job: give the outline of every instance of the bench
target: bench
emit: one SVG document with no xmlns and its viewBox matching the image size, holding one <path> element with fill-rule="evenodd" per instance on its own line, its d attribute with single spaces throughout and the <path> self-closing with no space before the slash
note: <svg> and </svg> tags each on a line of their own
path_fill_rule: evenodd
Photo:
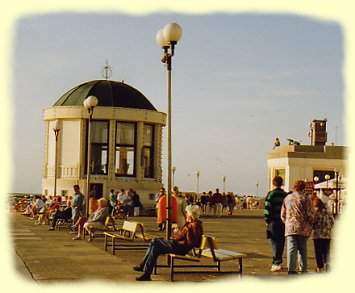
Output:
<svg viewBox="0 0 355 293">
<path fill-rule="evenodd" d="M 104 232 L 104 238 L 105 236 L 104 245 L 104 250 L 107 251 L 107 247 L 111 246 L 113 255 L 115 254 L 115 250 L 140 250 L 144 249 L 145 250 L 148 246 L 150 242 L 155 236 L 146 234 L 143 223 L 136 222 L 132 221 L 124 221 L 122 227 L 118 229 L 114 232 Z M 142 240 L 137 242 L 137 239 Z"/>
<path fill-rule="evenodd" d="M 57 219 L 57 220 L 55 228 L 58 230 L 62 229 L 62 228 L 66 229 L 70 229 L 73 223 L 72 224 L 72 220 L 71 218 L 69 219 L 59 219 L 61 218 Z M 50 221 L 52 220 L 50 217 Z"/>
<path fill-rule="evenodd" d="M 110 215 L 106 217 L 105 223 L 103 228 L 98 227 L 89 225 L 83 229 L 83 237 L 85 240 L 85 236 L 88 235 L 89 235 L 89 237 L 88 241 L 92 241 L 95 237 L 100 236 L 104 236 L 104 231 L 109 231 L 111 230 L 116 231 L 115 221 L 113 217 Z M 97 231 L 102 232 L 100 233 L 94 233 Z"/>
<path fill-rule="evenodd" d="M 157 267 L 170 267 L 170 281 L 174 281 L 174 274 L 199 273 L 197 274 L 206 273 L 238 273 L 241 277 L 243 272 L 242 263 L 243 258 L 247 256 L 246 254 L 229 250 L 217 248 L 217 242 L 215 237 L 204 235 L 203 234 L 200 247 L 192 250 L 192 255 L 186 255 L 168 254 L 168 265 L 156 265 L 154 271 L 155 274 L 157 271 Z M 238 270 L 229 271 L 221 270 L 221 264 L 223 261 L 227 261 L 231 260 L 238 260 Z M 186 270 L 186 268 L 212 268 L 218 270 Z M 197 264 L 176 264 L 177 260 L 185 262 L 186 261 L 190 263 L 194 262 Z M 203 260 L 211 260 L 213 264 L 203 263 L 202 265 Z M 184 268 L 184 270 L 176 270 L 176 268 Z"/>
</svg>

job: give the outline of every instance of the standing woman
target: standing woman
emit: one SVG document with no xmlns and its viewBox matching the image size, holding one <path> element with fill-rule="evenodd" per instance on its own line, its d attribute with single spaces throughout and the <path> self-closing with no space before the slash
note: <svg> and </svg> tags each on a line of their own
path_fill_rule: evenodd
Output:
<svg viewBox="0 0 355 293">
<path fill-rule="evenodd" d="M 287 252 L 288 274 L 297 274 L 296 267 L 297 269 L 297 259 L 299 259 L 299 266 L 302 273 L 307 273 L 307 240 L 311 233 L 314 220 L 314 212 L 311 199 L 306 193 L 305 195 L 306 183 L 302 180 L 297 180 L 294 185 L 294 192 L 290 194 L 284 199 L 281 210 L 281 218 L 285 225 L 285 234 L 287 241 Z"/>
<path fill-rule="evenodd" d="M 173 190 L 173 194 L 176 198 L 177 202 L 177 210 L 178 208 L 177 215 L 177 224 L 180 229 L 186 222 L 186 211 L 187 201 L 185 197 L 186 196 L 183 196 L 181 192 L 180 193 L 177 186 L 175 186 Z"/>
<path fill-rule="evenodd" d="M 330 252 L 330 243 L 331 239 L 332 229 L 334 225 L 334 218 L 329 210 L 322 200 L 317 197 L 313 198 L 313 204 L 315 211 L 315 221 L 313 225 L 313 238 L 316 258 L 317 266 L 316 272 L 322 272 L 325 264 L 325 270 L 329 272 Z"/>
</svg>

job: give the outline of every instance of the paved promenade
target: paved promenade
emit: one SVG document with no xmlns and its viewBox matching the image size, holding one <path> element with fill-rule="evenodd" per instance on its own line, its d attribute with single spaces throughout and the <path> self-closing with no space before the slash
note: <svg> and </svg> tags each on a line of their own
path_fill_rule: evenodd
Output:
<svg viewBox="0 0 355 293">
<path fill-rule="evenodd" d="M 73 235 L 67 230 L 63 229 L 59 231 L 48 231 L 48 225 L 35 225 L 34 221 L 14 212 L 9 212 L 10 224 L 10 238 L 12 242 L 17 273 L 27 279 L 40 284 L 46 284 L 56 282 L 61 283 L 71 281 L 96 280 L 114 284 L 125 282 L 136 283 L 135 278 L 141 274 L 132 270 L 133 266 L 139 263 L 144 255 L 144 251 L 118 251 L 113 255 L 103 250 L 103 238 L 95 238 L 91 243 L 85 240 L 77 241 L 72 240 Z M 270 272 L 271 253 L 269 243 L 265 236 L 265 225 L 262 214 L 262 210 L 238 210 L 234 217 L 224 216 L 220 218 L 210 217 L 201 217 L 204 225 L 205 234 L 216 236 L 220 247 L 245 253 L 248 257 L 243 260 L 244 279 L 252 276 L 263 279 L 288 278 L 286 269 L 276 273 Z M 201 275 L 179 275 L 176 276 L 176 282 L 189 281 L 197 282 L 219 280 L 226 278 L 236 278 L 236 282 L 240 281 L 238 276 L 230 276 L 213 274 Z M 164 236 L 164 234 L 156 232 L 156 219 L 152 217 L 131 217 L 132 220 L 143 222 L 149 232 Z M 309 272 L 313 273 L 316 266 L 314 255 L 313 242 L 309 239 L 308 244 Z M 152 275 L 153 282 L 166 283 L 169 279 L 169 269 L 160 269 L 157 275 Z M 229 268 L 232 263 L 224 262 L 221 267 Z M 118 219 L 117 224 L 121 227 L 122 221 Z M 286 266 L 286 256 L 284 252 L 284 266 Z M 166 257 L 161 257 L 159 261 L 164 261 Z"/>
</svg>

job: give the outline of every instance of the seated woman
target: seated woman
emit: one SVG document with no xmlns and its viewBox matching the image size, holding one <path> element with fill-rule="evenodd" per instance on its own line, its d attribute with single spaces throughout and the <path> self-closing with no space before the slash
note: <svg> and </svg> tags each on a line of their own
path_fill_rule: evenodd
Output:
<svg viewBox="0 0 355 293">
<path fill-rule="evenodd" d="M 149 281 L 151 280 L 150 276 L 154 268 L 158 257 L 165 254 L 172 253 L 181 255 L 185 255 L 188 251 L 195 247 L 199 247 L 202 239 L 203 231 L 202 223 L 199 219 L 199 206 L 195 205 L 191 206 L 191 205 L 186 207 L 187 217 L 187 223 L 183 225 L 182 229 L 175 229 L 173 234 L 170 240 L 155 238 L 151 241 L 150 245 L 147 250 L 143 262 L 139 265 L 132 268 L 136 271 L 144 271 L 144 274 L 136 279 L 138 281 Z"/>
<path fill-rule="evenodd" d="M 57 224 L 58 219 L 68 220 L 71 219 L 72 215 L 72 209 L 70 205 L 68 206 L 66 206 L 63 210 L 59 209 L 59 208 L 54 211 L 52 219 L 51 226 L 48 230 L 52 231 L 55 230 L 56 222 Z"/>
<path fill-rule="evenodd" d="M 59 196 L 57 197 L 56 197 L 50 202 L 46 203 L 43 209 L 43 212 L 39 214 L 38 222 L 35 224 L 49 224 L 50 222 L 50 217 L 54 215 L 52 214 L 56 211 L 55 210 L 60 208 L 61 197 Z"/>
<path fill-rule="evenodd" d="M 101 198 L 97 200 L 97 202 L 98 208 L 92 213 L 89 215 L 88 220 L 84 217 L 79 218 L 78 222 L 76 223 L 78 230 L 78 234 L 77 236 L 72 239 L 74 240 L 80 240 L 82 239 L 83 229 L 86 229 L 89 233 L 90 234 L 92 233 L 91 228 L 102 229 L 106 228 L 105 227 L 105 220 L 109 213 L 109 209 L 104 198 Z M 91 238 L 88 239 L 91 240 Z M 90 229 L 89 226 L 91 227 Z"/>
</svg>

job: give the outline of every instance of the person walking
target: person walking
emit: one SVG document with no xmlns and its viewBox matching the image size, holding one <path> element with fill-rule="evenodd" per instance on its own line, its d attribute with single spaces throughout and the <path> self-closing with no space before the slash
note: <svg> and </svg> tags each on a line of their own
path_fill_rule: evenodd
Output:
<svg viewBox="0 0 355 293">
<path fill-rule="evenodd" d="M 294 185 L 295 191 L 285 197 L 281 210 L 281 218 L 285 225 L 285 234 L 287 241 L 287 254 L 288 274 L 297 274 L 296 268 L 298 253 L 300 257 L 299 267 L 302 273 L 307 273 L 307 238 L 309 238 L 314 220 L 314 213 L 312 203 L 310 197 L 305 194 L 306 184 L 303 180 L 297 180 Z"/>
<path fill-rule="evenodd" d="M 134 216 L 139 216 L 140 214 L 140 210 L 142 206 L 141 201 L 140 203 L 140 198 L 139 196 L 135 190 L 133 190 L 132 198 L 133 204 Z"/>
<path fill-rule="evenodd" d="M 173 190 L 173 194 L 175 197 L 177 201 L 177 210 L 178 208 L 177 215 L 177 225 L 180 229 L 186 222 L 186 211 L 187 201 L 185 197 L 179 190 L 177 186 L 175 186 Z"/>
<path fill-rule="evenodd" d="M 223 195 L 220 193 L 218 188 L 217 188 L 215 193 L 212 195 L 210 203 L 213 208 L 213 215 L 219 217 L 222 215 L 223 199 Z"/>
<path fill-rule="evenodd" d="M 159 199 L 158 205 L 157 222 L 159 229 L 159 231 L 164 231 L 166 230 L 167 210 L 167 197 L 168 196 L 164 195 Z M 171 218 L 172 223 L 177 223 L 178 215 L 178 206 L 176 197 L 173 195 L 171 195 L 171 208 L 170 206 L 172 219 Z"/>
<path fill-rule="evenodd" d="M 116 194 L 114 189 L 111 189 L 110 192 L 108 201 L 109 213 L 112 217 L 113 216 L 113 212 L 115 205 L 116 207 L 117 201 L 117 194 Z"/>
<path fill-rule="evenodd" d="M 282 268 L 283 255 L 285 240 L 285 225 L 281 219 L 281 209 L 283 201 L 287 194 L 281 187 L 283 183 L 283 179 L 279 176 L 275 176 L 272 181 L 272 183 L 275 188 L 267 193 L 264 203 L 264 217 L 267 227 L 267 238 L 270 239 L 272 254 L 272 260 L 271 271 L 273 272 L 280 271 Z"/>
<path fill-rule="evenodd" d="M 316 261 L 317 265 L 316 272 L 322 272 L 325 266 L 325 271 L 329 271 L 330 253 L 330 243 L 331 239 L 332 229 L 334 225 L 334 218 L 332 214 L 326 204 L 324 204 L 322 200 L 315 196 L 313 200 L 313 204 L 315 211 L 315 218 L 313 226 L 313 239 L 315 251 Z"/>
</svg>

